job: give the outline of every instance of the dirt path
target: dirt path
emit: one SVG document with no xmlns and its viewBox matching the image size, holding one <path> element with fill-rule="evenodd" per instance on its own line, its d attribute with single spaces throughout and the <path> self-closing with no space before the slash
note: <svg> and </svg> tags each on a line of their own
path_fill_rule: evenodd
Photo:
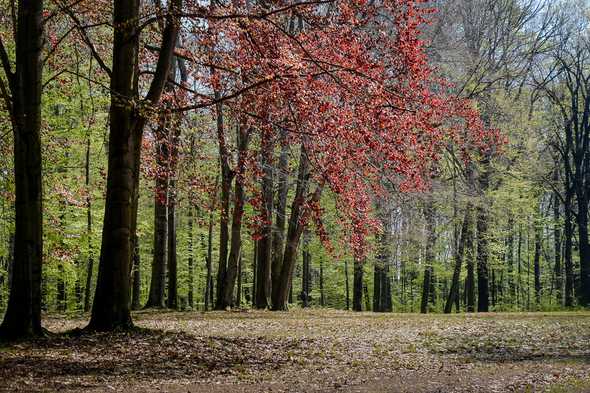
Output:
<svg viewBox="0 0 590 393">
<path fill-rule="evenodd" d="M 75 336 L 57 335 L 49 339 L 0 348 L 0 392 L 26 391 L 95 392 L 271 392 L 509 392 L 513 391 L 590 392 L 590 313 L 528 314 L 493 314 L 482 316 L 399 315 L 355 314 L 335 311 L 315 310 L 286 313 L 254 312 L 232 313 L 140 313 L 135 315 L 136 324 L 144 329 L 128 333 Z M 56 333 L 84 325 L 84 320 L 51 318 L 44 324 Z"/>
</svg>

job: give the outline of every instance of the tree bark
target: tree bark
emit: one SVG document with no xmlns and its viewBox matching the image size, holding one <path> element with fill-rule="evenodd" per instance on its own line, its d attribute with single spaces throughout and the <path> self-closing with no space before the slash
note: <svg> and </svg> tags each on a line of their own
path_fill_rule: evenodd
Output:
<svg viewBox="0 0 590 393">
<path fill-rule="evenodd" d="M 25 337 L 42 334 L 41 321 L 41 287 L 43 240 L 41 126 L 42 62 L 41 55 L 43 40 L 43 2 L 39 0 L 23 0 L 18 2 L 15 43 L 16 57 L 16 66 L 14 74 L 10 69 L 8 57 L 0 40 L 0 47 L 6 78 L 9 84 L 11 98 L 6 97 L 6 106 L 9 108 L 13 131 L 15 192 L 15 247 L 9 298 L 7 309 L 0 330 L 0 337 L 7 338 Z"/>
<path fill-rule="evenodd" d="M 363 264 L 359 261 L 355 260 L 354 264 L 353 283 L 353 310 L 358 312 L 362 311 L 363 281 Z"/>
<path fill-rule="evenodd" d="M 273 310 L 287 310 L 287 302 L 297 255 L 297 251 L 300 239 L 307 222 L 310 213 L 309 209 L 304 206 L 305 200 L 305 196 L 309 187 L 309 163 L 304 142 L 301 147 L 301 153 L 298 172 L 298 180 L 295 195 L 292 204 L 287 233 L 285 249 L 283 257 L 279 287 L 273 300 Z M 308 201 L 311 204 L 317 203 L 320 199 L 322 191 L 322 186 L 318 185 Z"/>
<path fill-rule="evenodd" d="M 350 297 L 349 278 L 348 259 L 345 259 L 344 263 L 345 277 L 345 284 L 346 304 L 346 311 L 350 310 Z"/>
<path fill-rule="evenodd" d="M 271 307 L 271 297 L 272 245 L 272 215 L 274 202 L 273 199 L 273 174 L 272 165 L 273 145 L 271 135 L 269 135 L 263 130 L 261 145 L 261 164 L 263 173 L 262 184 L 262 206 L 261 213 L 262 227 L 258 244 L 257 277 L 256 298 L 256 308 L 261 309 L 265 309 Z"/>
<path fill-rule="evenodd" d="M 276 211 L 274 225 L 274 229 L 272 237 L 272 267 L 271 272 L 273 299 L 277 296 L 276 292 L 279 286 L 282 262 L 284 243 L 284 236 L 286 220 L 286 213 L 287 197 L 289 188 L 288 181 L 289 170 L 288 161 L 287 129 L 281 129 L 280 134 L 280 138 L 281 150 L 277 172 L 277 178 L 278 188 L 276 204 Z"/>
<path fill-rule="evenodd" d="M 467 240 L 467 236 L 469 235 L 469 229 L 472 225 L 471 220 L 471 205 L 468 203 L 465 209 L 465 215 L 463 220 L 459 242 L 456 248 L 454 257 L 455 261 L 455 265 L 453 275 L 449 296 L 445 305 L 444 312 L 447 313 L 451 313 L 453 305 L 458 301 L 459 297 L 460 276 L 464 257 Z"/>
<path fill-rule="evenodd" d="M 131 241 L 135 234 L 136 213 L 134 200 L 139 180 L 137 173 L 139 154 L 143 131 L 147 119 L 131 105 L 138 97 L 137 87 L 139 26 L 139 1 L 114 0 L 113 9 L 113 25 L 119 27 L 114 29 L 113 54 L 113 65 L 110 88 L 111 92 L 110 123 L 107 185 L 100 261 L 91 319 L 88 326 L 89 330 L 109 331 L 119 328 L 129 328 L 133 326 L 130 313 L 130 287 Z M 177 38 L 179 26 L 177 12 L 169 12 L 166 19 L 161 48 L 154 75 L 145 99 L 148 106 L 158 104 L 166 82 Z M 183 0 L 173 0 L 169 7 L 180 11 Z"/>
<path fill-rule="evenodd" d="M 307 228 L 303 233 L 302 250 L 302 293 L 301 291 L 302 308 L 308 308 L 310 305 L 311 281 L 311 254 L 309 250 L 310 236 L 310 232 Z"/>
<path fill-rule="evenodd" d="M 234 205 L 232 219 L 230 251 L 227 266 L 221 302 L 218 308 L 223 309 L 233 306 L 234 294 L 236 279 L 238 272 L 239 261 L 241 257 L 242 240 L 241 235 L 242 220 L 244 211 L 245 196 L 244 183 L 244 174 L 246 167 L 247 154 L 249 139 L 249 131 L 246 126 L 242 124 L 237 128 L 238 154 L 237 174 L 235 183 L 234 200 Z"/>
<path fill-rule="evenodd" d="M 433 275 L 434 249 L 436 240 L 435 223 L 435 212 L 434 201 L 432 200 L 432 196 L 428 196 L 428 200 L 424 209 L 424 216 L 426 224 L 426 237 L 427 235 L 425 250 L 425 257 L 424 264 L 425 262 L 422 296 L 420 313 L 428 313 L 428 306 L 431 294 Z"/>
</svg>

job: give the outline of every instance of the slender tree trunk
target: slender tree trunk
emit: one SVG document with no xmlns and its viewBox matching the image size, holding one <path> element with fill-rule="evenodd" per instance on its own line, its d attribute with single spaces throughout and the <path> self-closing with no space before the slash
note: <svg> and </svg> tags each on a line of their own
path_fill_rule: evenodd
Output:
<svg viewBox="0 0 590 393">
<path fill-rule="evenodd" d="M 225 137 L 223 111 L 223 107 L 221 103 L 216 104 L 217 114 L 217 133 L 218 139 L 221 170 L 221 208 L 220 223 L 219 258 L 216 282 L 217 282 L 216 291 L 216 300 L 215 309 L 220 310 L 225 308 L 223 304 L 224 294 L 224 285 L 226 278 L 228 254 L 229 234 L 229 219 L 230 201 L 231 185 L 234 175 L 230 167 L 230 154 Z M 216 98 L 220 97 L 219 92 L 215 92 Z"/>
<path fill-rule="evenodd" d="M 431 292 L 433 275 L 434 249 L 436 240 L 435 223 L 435 206 L 431 196 L 429 196 L 424 209 L 424 216 L 426 224 L 426 237 L 427 235 L 425 250 L 425 264 L 422 296 L 420 313 L 427 313 L 429 300 L 431 297 Z"/>
<path fill-rule="evenodd" d="M 561 306 L 563 303 L 563 284 L 561 260 L 561 238 L 560 215 L 560 201 L 556 191 L 553 200 L 553 229 L 554 251 L 554 264 L 555 282 L 557 303 Z M 556 169 L 554 177 L 556 184 L 559 180 L 559 170 Z"/>
<path fill-rule="evenodd" d="M 465 286 L 465 296 L 466 308 L 467 312 L 475 312 L 475 276 L 474 272 L 475 266 L 473 243 L 473 228 L 470 226 L 467 227 L 468 231 L 465 240 L 465 255 L 467 270 L 467 274 Z"/>
<path fill-rule="evenodd" d="M 237 273 L 237 281 L 236 298 L 235 305 L 237 308 L 241 308 L 242 300 L 242 282 L 243 278 L 242 273 L 242 263 L 243 261 L 241 249 L 240 252 Z"/>
<path fill-rule="evenodd" d="M 134 248 L 133 255 L 133 267 L 132 271 L 133 275 L 132 300 L 132 310 L 139 310 L 141 307 L 141 282 L 140 259 L 139 240 L 137 234 L 135 234 L 133 244 Z"/>
<path fill-rule="evenodd" d="M 301 236 L 309 217 L 310 211 L 304 207 L 305 196 L 309 187 L 309 163 L 304 143 L 301 148 L 301 154 L 298 172 L 298 180 L 294 199 L 293 199 L 286 240 L 285 251 L 283 257 L 279 287 L 273 300 L 273 310 L 287 310 L 287 302 L 297 255 L 297 250 Z M 319 185 L 312 194 L 309 203 L 317 203 L 320 199 L 323 187 Z"/>
<path fill-rule="evenodd" d="M 151 269 L 151 278 L 148 299 L 145 308 L 166 308 L 165 299 L 166 274 L 168 247 L 168 235 L 169 227 L 168 223 L 169 173 L 168 167 L 170 160 L 169 144 L 166 135 L 166 128 L 167 122 L 162 118 L 156 134 L 156 165 L 158 169 L 154 194 L 154 232 L 153 259 Z"/>
<path fill-rule="evenodd" d="M 350 310 L 350 297 L 349 278 L 348 259 L 345 259 L 344 263 L 345 277 L 345 284 L 346 304 L 346 311 Z"/>
<path fill-rule="evenodd" d="M 187 250 L 188 254 L 188 259 L 187 263 L 188 267 L 188 304 L 191 309 L 194 309 L 194 241 L 193 218 L 193 208 L 192 201 L 189 200 L 189 204 L 187 216 L 188 224 L 187 222 L 188 240 Z"/>
<path fill-rule="evenodd" d="M 178 309 L 177 277 L 177 233 L 176 229 L 177 225 L 176 220 L 176 180 L 172 177 L 176 175 L 171 171 L 171 175 L 169 192 L 168 207 L 168 213 L 167 254 L 168 288 L 167 307 L 171 309 Z"/>
<path fill-rule="evenodd" d="M 301 295 L 302 303 L 302 308 L 306 308 L 310 306 L 311 279 L 311 255 L 309 250 L 310 236 L 310 232 L 307 228 L 303 233 L 302 261 L 302 291 Z"/>
<path fill-rule="evenodd" d="M 244 210 L 245 197 L 244 182 L 243 176 L 246 168 L 247 152 L 249 140 L 249 131 L 245 125 L 240 125 L 237 130 L 238 150 L 238 161 L 234 195 L 234 205 L 232 219 L 230 251 L 227 266 L 223 291 L 223 297 L 219 303 L 220 309 L 224 309 L 233 306 L 234 294 L 236 278 L 238 271 L 239 260 L 241 257 L 241 250 L 242 244 L 241 233 L 242 221 Z"/>
<path fill-rule="evenodd" d="M 472 206 L 468 203 L 465 209 L 465 214 L 462 225 L 459 241 L 455 251 L 455 264 L 451 286 L 451 287 L 444 311 L 446 313 L 451 313 L 453 304 L 457 302 L 459 298 L 460 277 L 467 240 L 472 222 L 471 223 L 472 212 L 471 214 Z"/>
<path fill-rule="evenodd" d="M 252 292 L 252 307 L 255 307 L 256 303 L 256 299 L 257 277 L 257 262 L 258 246 L 258 242 L 257 240 L 253 240 L 252 271 L 252 277 L 253 275 L 251 294 Z"/>
<path fill-rule="evenodd" d="M 355 260 L 354 264 L 353 283 L 353 310 L 358 312 L 362 311 L 363 281 L 363 264 L 359 261 Z"/>
<path fill-rule="evenodd" d="M 214 223 L 213 216 L 213 203 L 210 207 L 208 230 L 207 250 L 206 261 L 206 282 L 204 298 L 204 305 L 205 311 L 208 311 L 210 307 L 210 304 L 213 304 L 213 282 L 212 265 L 213 227 Z M 216 200 L 216 196 L 214 196 L 212 201 Z M 217 190 L 217 183 L 216 188 Z"/>
<path fill-rule="evenodd" d="M 566 190 L 564 209 L 564 254 L 565 276 L 565 290 L 564 297 L 565 301 L 564 303 L 565 307 L 570 308 L 574 306 L 574 267 L 572 254 L 574 230 L 573 227 L 573 221 L 572 202 L 573 196 L 570 190 Z M 565 188 L 570 188 L 567 184 Z"/>
<path fill-rule="evenodd" d="M 289 168 L 288 163 L 288 157 L 289 147 L 286 140 L 287 136 L 287 129 L 281 129 L 280 134 L 280 138 L 281 150 L 277 172 L 277 178 L 278 188 L 276 204 L 276 210 L 272 240 L 272 267 L 271 271 L 272 285 L 272 299 L 276 298 L 278 289 L 280 284 L 280 277 L 282 265 L 284 242 L 284 236 L 286 221 L 286 213 L 287 197 L 289 188 L 288 183 Z"/>
<path fill-rule="evenodd" d="M 273 144 L 270 135 L 263 131 L 261 146 L 261 164 L 263 173 L 262 184 L 262 207 L 261 216 L 262 222 L 261 235 L 258 246 L 257 277 L 256 300 L 256 308 L 261 309 L 267 308 L 271 306 L 271 296 L 272 246 L 272 233 L 273 191 L 273 175 L 272 164 Z"/>
<path fill-rule="evenodd" d="M 577 193 L 577 198 L 578 212 L 576 216 L 577 220 L 578 238 L 579 250 L 580 270 L 579 301 L 581 306 L 590 306 L 590 245 L 588 231 L 588 203 L 585 190 L 584 190 Z"/>
<path fill-rule="evenodd" d="M 534 279 L 535 299 L 537 308 L 539 307 L 541 300 L 541 273 L 540 268 L 541 246 L 541 228 L 537 222 L 535 226 L 534 253 Z"/>
</svg>

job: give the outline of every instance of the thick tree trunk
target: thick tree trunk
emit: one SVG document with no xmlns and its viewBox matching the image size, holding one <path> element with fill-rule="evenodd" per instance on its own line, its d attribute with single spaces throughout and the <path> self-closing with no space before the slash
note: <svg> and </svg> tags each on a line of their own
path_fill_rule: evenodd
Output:
<svg viewBox="0 0 590 393">
<path fill-rule="evenodd" d="M 249 140 L 249 131 L 245 125 L 240 125 L 237 130 L 238 138 L 238 155 L 237 174 L 235 183 L 234 200 L 234 205 L 232 219 L 230 251 L 227 266 L 223 291 L 223 296 L 219 305 L 220 310 L 233 306 L 234 294 L 236 279 L 238 272 L 239 261 L 241 257 L 242 242 L 241 235 L 242 221 L 244 210 L 245 197 L 244 182 L 244 173 L 246 168 L 247 152 Z"/>
<path fill-rule="evenodd" d="M 273 145 L 272 140 L 270 135 L 263 131 L 261 145 L 261 164 L 263 173 L 262 184 L 262 200 L 261 215 L 262 225 L 258 247 L 257 274 L 256 301 L 256 308 L 260 309 L 264 309 L 271 306 L 271 297 L 272 245 L 272 215 L 274 202 L 273 199 L 273 174 L 272 165 Z"/>
<path fill-rule="evenodd" d="M 90 133 L 87 138 L 85 174 L 85 182 L 88 193 L 86 199 L 87 206 L 86 215 L 87 222 L 86 223 L 86 231 L 88 251 L 88 257 L 86 269 L 86 282 L 84 296 L 84 311 L 87 312 L 90 310 L 90 303 L 94 259 L 93 255 L 92 236 L 92 202 L 90 194 L 90 160 L 91 144 Z"/>
<path fill-rule="evenodd" d="M 468 203 L 465 209 L 465 214 L 462 225 L 459 242 L 456 247 L 454 258 L 455 260 L 455 264 L 451 286 L 449 293 L 449 296 L 445 305 L 444 312 L 447 313 L 451 313 L 453 304 L 457 303 L 459 297 L 460 277 L 465 251 L 467 241 L 467 237 L 469 234 L 469 229 L 472 225 L 471 220 L 471 205 Z"/>
<path fill-rule="evenodd" d="M 130 313 L 130 289 L 131 241 L 135 235 L 136 210 L 134 201 L 139 180 L 137 173 L 140 145 L 146 120 L 140 112 L 135 112 L 133 102 L 137 102 L 137 81 L 139 10 L 139 2 L 115 0 L 113 7 L 113 25 L 120 27 L 114 30 L 113 53 L 113 67 L 111 77 L 111 97 L 107 187 L 98 278 L 91 319 L 87 329 L 105 331 L 133 326 Z M 154 106 L 159 102 L 168 76 L 179 28 L 178 17 L 172 12 L 167 15 L 159 58 L 156 67 L 155 74 L 146 96 L 146 102 Z M 180 10 L 182 4 L 180 0 L 173 0 L 169 7 Z"/>
<path fill-rule="evenodd" d="M 467 271 L 467 275 L 465 285 L 465 300 L 466 308 L 467 312 L 475 312 L 475 260 L 474 255 L 473 240 L 474 236 L 472 226 L 467 226 L 468 231 L 465 240 L 465 256 Z"/>
<path fill-rule="evenodd" d="M 43 2 L 39 0 L 24 0 L 18 2 L 16 34 L 16 70 L 14 74 L 5 63 L 5 72 L 12 97 L 7 99 L 6 106 L 10 108 L 13 130 L 15 190 L 15 248 L 12 275 L 8 305 L 0 330 L 0 338 L 10 338 L 23 337 L 41 334 L 41 281 L 43 248 L 42 187 L 41 124 L 42 63 L 41 56 L 43 41 Z"/>
</svg>

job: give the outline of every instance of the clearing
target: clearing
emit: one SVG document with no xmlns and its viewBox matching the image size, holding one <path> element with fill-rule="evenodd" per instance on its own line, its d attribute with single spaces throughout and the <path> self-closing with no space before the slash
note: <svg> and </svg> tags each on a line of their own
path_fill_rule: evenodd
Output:
<svg viewBox="0 0 590 393">
<path fill-rule="evenodd" d="M 356 313 L 318 309 L 285 313 L 259 311 L 194 313 L 164 312 L 141 312 L 133 314 L 139 330 L 130 333 L 98 334 L 80 336 L 57 334 L 47 339 L 0 347 L 0 391 L 5 392 L 106 392 L 110 391 L 133 392 L 402 392 L 581 392 L 590 391 L 590 313 L 518 313 L 475 315 L 429 315 Z M 85 319 L 49 317 L 43 323 L 53 332 L 62 333 L 85 324 Z"/>
</svg>

